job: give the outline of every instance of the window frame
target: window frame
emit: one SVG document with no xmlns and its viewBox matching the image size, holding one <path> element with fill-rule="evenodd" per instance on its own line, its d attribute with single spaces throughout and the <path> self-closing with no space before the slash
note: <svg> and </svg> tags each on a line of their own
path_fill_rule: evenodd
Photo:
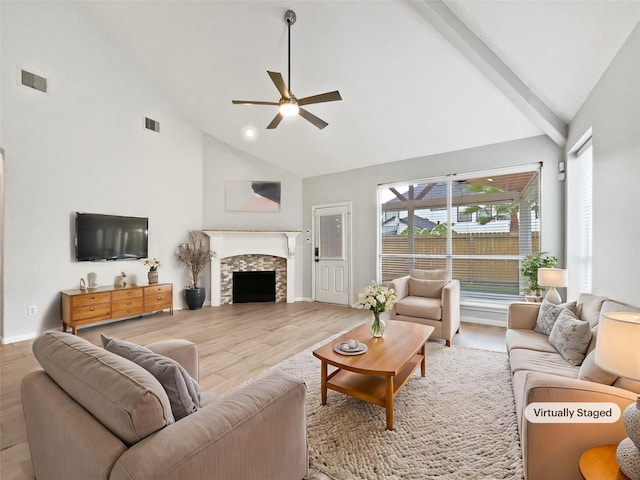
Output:
<svg viewBox="0 0 640 480">
<path fill-rule="evenodd" d="M 457 186 L 465 180 L 474 180 L 518 173 L 537 172 L 537 196 L 535 200 L 540 206 L 542 193 L 542 162 L 539 163 L 479 171 L 453 174 L 444 176 L 432 177 L 378 185 L 377 192 L 377 205 L 379 218 L 383 219 L 383 205 L 389 198 L 383 200 L 383 191 L 390 189 L 398 190 L 419 185 L 445 183 L 447 187 L 446 209 L 447 213 L 447 225 L 452 225 L 453 218 L 459 221 L 458 216 L 464 205 L 453 205 L 452 185 Z M 530 253 L 532 248 L 530 238 L 528 242 L 530 250 L 523 252 L 521 240 L 518 255 L 467 255 L 453 254 L 453 236 L 448 229 L 446 236 L 446 251 L 442 253 L 421 254 L 411 253 L 382 253 L 382 222 L 377 225 L 377 262 L 376 269 L 378 283 L 390 280 L 384 279 L 382 266 L 385 259 L 406 259 L 409 263 L 409 272 L 417 262 L 432 262 L 445 268 L 453 275 L 454 261 L 470 261 L 489 260 L 518 262 L 518 273 L 520 263 L 523 257 Z M 518 274 L 519 294 L 486 293 L 480 292 L 463 291 L 463 296 L 484 297 L 495 297 L 512 300 L 521 298 L 522 287 Z M 535 227 L 539 236 L 537 241 L 541 243 L 542 231 L 542 221 L 537 221 Z M 486 202 L 486 206 L 490 206 L 495 213 L 495 202 Z M 539 207 L 535 212 L 535 220 L 540 218 Z M 397 210 L 406 211 L 407 209 L 399 204 Z M 534 217 L 533 208 L 529 214 Z M 459 222 L 466 224 L 471 222 Z"/>
</svg>

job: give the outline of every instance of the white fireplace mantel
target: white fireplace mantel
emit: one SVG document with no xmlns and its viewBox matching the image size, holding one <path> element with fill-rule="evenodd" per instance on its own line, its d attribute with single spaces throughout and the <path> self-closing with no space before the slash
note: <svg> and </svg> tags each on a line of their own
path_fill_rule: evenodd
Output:
<svg viewBox="0 0 640 480">
<path fill-rule="evenodd" d="M 241 255 L 270 255 L 285 258 L 287 262 L 287 303 L 293 303 L 295 299 L 295 259 L 296 239 L 301 231 L 261 231 L 239 230 L 203 230 L 210 238 L 210 248 L 214 253 L 214 257 L 211 262 L 211 306 L 221 306 L 221 259 Z"/>
</svg>

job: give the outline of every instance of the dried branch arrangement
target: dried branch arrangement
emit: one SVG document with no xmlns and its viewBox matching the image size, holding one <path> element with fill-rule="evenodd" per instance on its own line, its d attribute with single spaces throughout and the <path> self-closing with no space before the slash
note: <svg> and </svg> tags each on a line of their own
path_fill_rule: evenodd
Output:
<svg viewBox="0 0 640 480">
<path fill-rule="evenodd" d="M 198 278 L 201 273 L 215 255 L 209 248 L 208 243 L 208 238 L 203 232 L 197 231 L 189 231 L 189 242 L 179 245 L 176 254 L 177 258 L 189 268 L 192 278 L 192 285 L 188 288 L 198 288 Z"/>
</svg>

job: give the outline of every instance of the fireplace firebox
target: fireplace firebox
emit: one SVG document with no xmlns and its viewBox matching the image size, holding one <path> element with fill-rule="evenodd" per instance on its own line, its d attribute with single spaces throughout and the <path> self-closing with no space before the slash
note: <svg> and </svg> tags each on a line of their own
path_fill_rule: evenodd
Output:
<svg viewBox="0 0 640 480">
<path fill-rule="evenodd" d="M 233 272 L 232 299 L 233 303 L 266 302 L 276 302 L 276 271 L 245 271 L 243 272 Z"/>
</svg>

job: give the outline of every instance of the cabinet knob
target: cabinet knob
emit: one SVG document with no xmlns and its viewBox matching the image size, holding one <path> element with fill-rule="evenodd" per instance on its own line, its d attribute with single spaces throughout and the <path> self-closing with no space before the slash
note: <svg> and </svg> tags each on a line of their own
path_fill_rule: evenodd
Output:
<svg viewBox="0 0 640 480">
<path fill-rule="evenodd" d="M 163 297 L 159 296 L 158 295 L 157 300 L 161 300 L 162 298 Z"/>
<path fill-rule="evenodd" d="M 89 307 L 91 308 L 88 310 L 93 311 L 96 309 L 94 307 Z"/>
<path fill-rule="evenodd" d="M 95 300 L 95 297 L 91 296 L 93 297 L 90 297 L 90 300 Z"/>
</svg>

